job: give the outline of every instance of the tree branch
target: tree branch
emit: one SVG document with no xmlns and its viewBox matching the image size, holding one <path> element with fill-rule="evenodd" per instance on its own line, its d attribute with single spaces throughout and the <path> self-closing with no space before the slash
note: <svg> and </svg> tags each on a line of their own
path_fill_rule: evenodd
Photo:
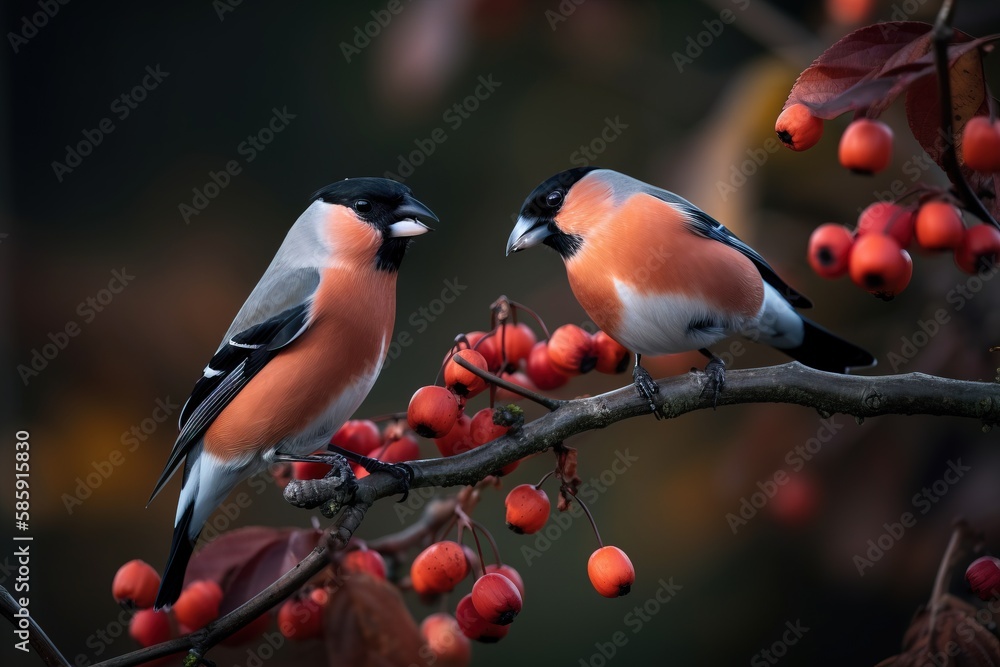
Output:
<svg viewBox="0 0 1000 667">
<path fill-rule="evenodd" d="M 917 373 L 876 377 L 843 375 L 819 371 L 794 362 L 783 365 L 727 372 L 725 389 L 718 396 L 718 406 L 752 403 L 786 403 L 811 407 L 825 416 L 843 412 L 861 419 L 885 414 L 954 416 L 980 420 L 987 428 L 1000 423 L 1000 383 L 960 381 Z M 601 395 L 562 402 L 557 409 L 492 442 L 453 457 L 408 462 L 414 473 L 410 488 L 475 485 L 495 471 L 523 457 L 550 449 L 572 435 L 605 427 L 628 418 L 650 415 L 649 402 L 630 385 Z M 305 559 L 254 598 L 196 633 L 101 662 L 93 667 L 127 667 L 189 649 L 200 658 L 212 647 L 282 601 L 329 564 L 331 552 L 345 547 L 374 501 L 406 491 L 403 480 L 381 470 L 359 480 L 354 500 L 336 517 L 327 541 L 317 546 Z M 653 400 L 665 418 L 673 418 L 714 405 L 711 397 L 702 397 L 706 376 L 701 371 L 659 380 L 660 390 Z M 421 522 L 439 522 L 447 506 L 430 504 Z M 420 530 L 405 529 L 399 539 L 408 544 L 416 540 Z"/>
</svg>

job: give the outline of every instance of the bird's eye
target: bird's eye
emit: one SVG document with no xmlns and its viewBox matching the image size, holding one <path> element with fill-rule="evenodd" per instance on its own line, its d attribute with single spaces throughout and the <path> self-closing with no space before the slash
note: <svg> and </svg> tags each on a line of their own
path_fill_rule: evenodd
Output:
<svg viewBox="0 0 1000 667">
<path fill-rule="evenodd" d="M 546 197 L 546 203 L 548 207 L 553 208 L 557 208 L 563 201 L 564 195 L 561 190 L 556 190 L 549 193 Z"/>
<path fill-rule="evenodd" d="M 354 203 L 354 207 L 357 212 L 362 213 L 366 213 L 372 211 L 372 204 L 367 200 L 359 199 Z"/>
</svg>

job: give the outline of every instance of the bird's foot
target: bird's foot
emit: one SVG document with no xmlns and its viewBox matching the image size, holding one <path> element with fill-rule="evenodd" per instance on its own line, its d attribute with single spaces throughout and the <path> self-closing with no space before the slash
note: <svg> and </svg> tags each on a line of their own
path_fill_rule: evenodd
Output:
<svg viewBox="0 0 1000 667">
<path fill-rule="evenodd" d="M 720 357 L 713 357 L 708 363 L 704 370 L 707 377 L 706 384 L 701 394 L 702 398 L 711 393 L 712 398 L 713 410 L 717 407 L 718 398 L 725 385 L 725 363 Z"/>
<path fill-rule="evenodd" d="M 410 487 L 414 479 L 414 473 L 412 467 L 405 463 L 388 463 L 375 459 L 367 457 L 359 457 L 366 460 L 358 462 L 369 474 L 377 472 L 386 472 L 402 482 L 404 486 L 403 495 L 399 501 L 401 503 L 406 501 L 409 493 Z"/>
<path fill-rule="evenodd" d="M 638 393 L 648 402 L 651 411 L 657 420 L 661 419 L 660 413 L 655 404 L 654 400 L 654 396 L 659 393 L 659 386 L 652 378 L 646 369 L 636 364 L 633 371 L 634 384 Z"/>
<path fill-rule="evenodd" d="M 370 474 L 377 472 L 386 472 L 400 480 L 404 486 L 403 497 L 397 502 L 403 502 L 407 499 L 414 476 L 412 468 L 404 463 L 387 463 L 377 459 L 361 455 L 334 445 L 330 444 L 327 449 L 361 466 Z"/>
</svg>

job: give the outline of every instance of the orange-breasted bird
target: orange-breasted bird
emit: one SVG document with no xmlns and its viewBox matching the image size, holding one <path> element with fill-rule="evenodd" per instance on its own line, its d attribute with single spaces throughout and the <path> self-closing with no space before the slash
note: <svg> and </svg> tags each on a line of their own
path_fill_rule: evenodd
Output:
<svg viewBox="0 0 1000 667">
<path fill-rule="evenodd" d="M 179 420 L 180 433 L 150 499 L 154 498 L 184 461 L 183 484 L 179 496 L 173 539 L 155 607 L 169 606 L 179 598 L 188 561 L 207 518 L 237 484 L 277 460 L 299 459 L 326 447 L 337 428 L 352 415 L 369 392 L 383 364 L 393 331 L 397 272 L 411 238 L 429 230 L 419 219 L 438 220 L 431 211 L 415 199 L 407 186 L 382 178 L 353 178 L 334 183 L 315 193 L 310 204 L 293 225 L 268 268 L 237 314 L 183 408 Z"/>
<path fill-rule="evenodd" d="M 875 365 L 872 354 L 838 337 L 797 313 L 796 308 L 810 308 L 811 302 L 785 283 L 760 255 L 713 218 L 680 196 L 609 169 L 586 167 L 566 170 L 541 183 L 526 199 L 507 245 L 507 255 L 544 242 L 562 256 L 573 293 L 595 323 L 622 345 L 636 353 L 634 376 L 637 389 L 653 406 L 652 395 L 660 389 L 641 365 L 641 356 L 700 350 L 710 360 L 706 369 L 716 399 L 724 384 L 724 362 L 707 348 L 728 335 L 739 334 L 778 349 L 809 367 L 844 374 L 849 368 Z"/>
</svg>

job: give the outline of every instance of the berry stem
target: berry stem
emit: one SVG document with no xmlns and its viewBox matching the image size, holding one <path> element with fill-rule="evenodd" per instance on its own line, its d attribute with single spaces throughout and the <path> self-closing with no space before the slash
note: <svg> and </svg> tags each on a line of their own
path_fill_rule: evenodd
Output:
<svg viewBox="0 0 1000 667">
<path fill-rule="evenodd" d="M 989 212 L 966 180 L 958 161 L 955 144 L 952 97 L 948 48 L 954 33 L 952 26 L 955 8 L 954 0 L 944 0 L 937 16 L 933 31 L 935 59 L 939 89 L 941 126 L 944 148 L 941 161 L 965 208 L 984 221 L 1000 229 L 1000 224 Z"/>
<path fill-rule="evenodd" d="M 483 533 L 490 545 L 493 552 L 494 558 L 497 565 L 499 567 L 502 563 L 499 552 L 498 546 L 492 534 L 484 525 L 470 517 L 470 521 L 475 529 L 476 528 Z M 483 570 L 485 573 L 485 565 Z"/>
<path fill-rule="evenodd" d="M 551 411 L 555 411 L 564 405 L 565 401 L 549 398 L 503 379 L 477 367 L 461 357 L 454 357 L 455 363 L 495 386 L 502 388 L 539 404 Z M 491 405 L 494 393 L 491 389 Z"/>
<path fill-rule="evenodd" d="M 476 529 L 477 523 L 460 507 L 456 507 L 455 513 L 459 521 L 459 543 L 461 543 L 461 531 L 463 527 L 468 527 L 473 537 L 480 562 L 480 571 L 485 573 L 485 560 L 482 553 L 481 544 Z"/>
<path fill-rule="evenodd" d="M 597 539 L 600 548 L 604 548 L 604 545 L 595 521 L 587 505 L 576 495 L 568 484 L 563 484 L 561 490 L 568 495 L 570 495 L 578 502 L 585 512 L 591 525 Z"/>
<path fill-rule="evenodd" d="M 536 489 L 540 489 L 540 488 L 548 478 L 557 471 L 554 469 L 547 472 L 539 481 L 535 486 Z"/>
<path fill-rule="evenodd" d="M 510 301 L 510 304 L 517 310 L 522 310 L 530 315 L 538 324 L 544 333 L 546 340 L 550 337 L 549 331 L 541 317 L 532 309 L 516 301 Z"/>
</svg>

